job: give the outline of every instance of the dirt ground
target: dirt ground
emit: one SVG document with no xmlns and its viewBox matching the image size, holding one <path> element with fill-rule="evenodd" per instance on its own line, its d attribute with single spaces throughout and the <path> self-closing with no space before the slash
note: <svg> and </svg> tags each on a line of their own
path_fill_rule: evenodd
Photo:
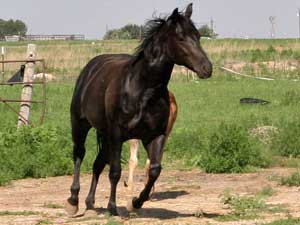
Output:
<svg viewBox="0 0 300 225">
<path fill-rule="evenodd" d="M 81 186 L 79 212 L 76 217 L 68 217 L 62 207 L 69 194 L 70 185 L 72 180 L 72 176 L 53 177 L 41 179 L 27 179 L 15 181 L 8 186 L 0 187 L 0 224 L 16 224 L 20 225 L 35 224 L 104 224 L 108 222 L 118 222 L 126 224 L 206 224 L 234 225 L 241 224 L 250 225 L 259 224 L 290 216 L 295 217 L 300 217 L 300 193 L 298 187 L 292 187 L 280 186 L 272 177 L 288 175 L 296 169 L 273 168 L 250 174 L 207 174 L 197 170 L 187 171 L 163 170 L 156 186 L 156 191 L 151 201 L 146 202 L 141 210 L 134 216 L 128 217 L 126 206 L 129 195 L 123 183 L 127 176 L 127 171 L 123 172 L 121 180 L 118 186 L 117 200 L 120 217 L 110 218 L 105 210 L 108 200 L 110 187 L 106 172 L 101 176 L 96 195 L 97 214 L 83 215 L 85 207 L 84 202 L 90 185 L 91 175 L 85 174 L 81 176 Z M 268 186 L 272 187 L 277 192 L 265 200 L 269 204 L 285 204 L 289 212 L 283 212 L 266 214 L 255 220 L 220 222 L 217 217 L 230 213 L 230 209 L 226 208 L 220 201 L 225 188 L 230 188 L 233 194 L 248 195 L 254 194 Z M 136 183 L 135 190 L 136 196 L 143 186 L 144 174 L 142 170 L 138 170 L 135 179 Z"/>
</svg>

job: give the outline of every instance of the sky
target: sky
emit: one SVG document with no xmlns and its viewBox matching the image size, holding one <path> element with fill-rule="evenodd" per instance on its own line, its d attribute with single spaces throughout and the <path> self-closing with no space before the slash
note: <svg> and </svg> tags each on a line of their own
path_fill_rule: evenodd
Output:
<svg viewBox="0 0 300 225">
<path fill-rule="evenodd" d="M 232 37 L 235 38 L 269 38 L 271 33 L 270 16 L 275 16 L 275 36 L 278 38 L 292 38 L 299 37 L 299 17 L 297 17 L 298 8 L 300 8 L 300 0 L 194 0 L 125 0 L 37 0 L 0 0 L 0 18 L 5 20 L 10 19 L 19 19 L 26 23 L 28 27 L 28 34 L 84 34 L 87 39 L 101 39 L 105 33 L 107 29 L 119 28 L 129 23 L 133 23 L 139 25 L 143 24 L 154 15 L 168 15 L 173 9 L 177 7 L 182 10 L 192 1 L 194 8 L 192 18 L 196 25 L 200 26 L 213 20 L 214 28 L 215 32 L 218 33 L 220 38 Z"/>
</svg>

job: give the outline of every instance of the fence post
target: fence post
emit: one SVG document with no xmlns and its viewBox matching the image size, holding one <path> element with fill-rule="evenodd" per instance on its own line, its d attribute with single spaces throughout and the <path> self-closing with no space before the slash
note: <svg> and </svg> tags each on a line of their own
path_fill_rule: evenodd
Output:
<svg viewBox="0 0 300 225">
<path fill-rule="evenodd" d="M 5 49 L 3 45 L 1 48 L 1 60 L 4 61 Z M 4 62 L 2 62 L 2 82 L 6 81 L 5 80 L 4 75 Z"/>
<path fill-rule="evenodd" d="M 33 88 L 32 84 L 24 84 L 22 89 L 21 100 L 25 102 L 21 102 L 20 107 L 20 115 L 18 119 L 18 123 L 17 126 L 18 128 L 23 125 L 28 125 L 30 108 L 31 104 L 30 102 L 32 97 L 32 88 Z M 34 78 L 34 76 L 35 62 L 31 61 L 33 62 L 27 62 L 25 65 L 24 77 L 23 82 L 33 82 Z M 27 50 L 27 55 L 26 59 L 29 60 L 34 60 L 36 56 L 36 45 L 32 44 L 29 44 Z"/>
</svg>

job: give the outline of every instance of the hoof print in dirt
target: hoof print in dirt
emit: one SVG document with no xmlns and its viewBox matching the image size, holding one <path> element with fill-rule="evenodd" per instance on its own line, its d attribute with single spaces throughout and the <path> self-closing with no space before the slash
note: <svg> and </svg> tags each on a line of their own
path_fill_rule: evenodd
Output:
<svg viewBox="0 0 300 225">
<path fill-rule="evenodd" d="M 73 205 L 68 201 L 70 200 L 66 201 L 65 206 L 64 205 L 65 210 L 69 216 L 73 216 L 76 215 L 77 211 L 78 213 L 78 205 Z"/>
<path fill-rule="evenodd" d="M 204 217 L 205 214 L 202 209 L 198 209 L 194 212 L 194 216 L 200 218 Z"/>
<path fill-rule="evenodd" d="M 84 217 L 93 217 L 98 216 L 98 214 L 96 210 L 91 209 L 87 209 L 84 213 Z"/>
</svg>

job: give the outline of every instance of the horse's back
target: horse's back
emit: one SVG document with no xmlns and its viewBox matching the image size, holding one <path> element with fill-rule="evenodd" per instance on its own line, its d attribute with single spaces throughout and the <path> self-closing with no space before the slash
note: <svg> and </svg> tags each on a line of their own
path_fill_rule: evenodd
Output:
<svg viewBox="0 0 300 225">
<path fill-rule="evenodd" d="M 95 57 L 88 62 L 81 72 L 76 83 L 71 104 L 71 117 L 75 117 L 81 119 L 86 117 L 84 111 L 88 111 L 84 108 L 95 108 L 91 111 L 101 113 L 102 109 L 96 108 L 103 104 L 105 92 L 109 84 L 113 79 L 117 77 L 122 76 L 122 72 L 129 63 L 133 56 L 124 54 L 103 54 Z"/>
<path fill-rule="evenodd" d="M 79 89 L 80 89 L 86 84 L 88 80 L 92 79 L 92 77 L 96 75 L 100 75 L 101 77 L 101 70 L 105 69 L 105 66 L 109 64 L 120 64 L 120 63 L 125 61 L 126 62 L 133 58 L 132 57 L 131 55 L 123 54 L 102 54 L 104 55 L 99 55 L 90 60 L 83 69 L 80 74 L 77 80 L 74 93 Z"/>
</svg>

